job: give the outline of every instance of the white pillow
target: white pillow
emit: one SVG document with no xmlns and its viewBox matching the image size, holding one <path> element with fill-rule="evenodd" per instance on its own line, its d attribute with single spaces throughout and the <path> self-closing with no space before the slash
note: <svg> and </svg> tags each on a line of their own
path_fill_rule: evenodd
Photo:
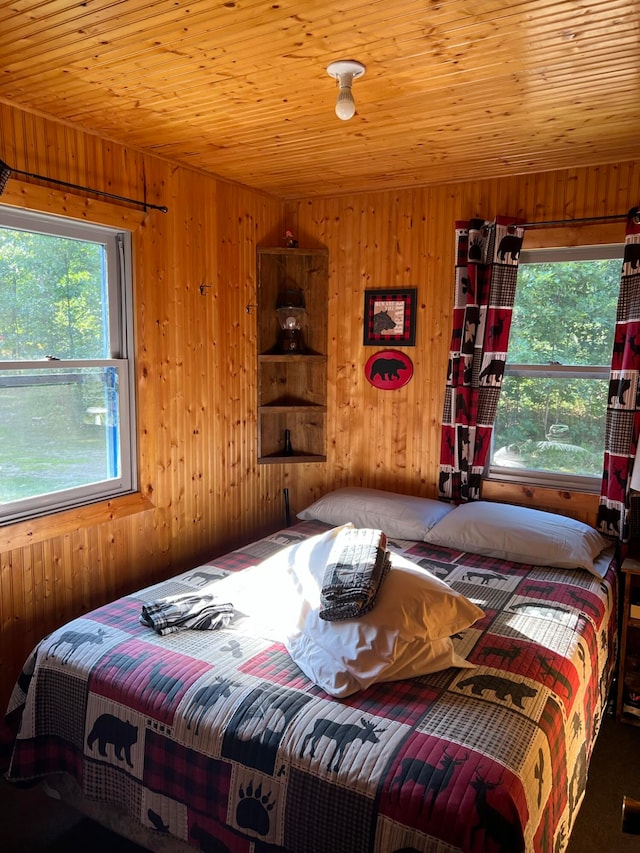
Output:
<svg viewBox="0 0 640 853">
<path fill-rule="evenodd" d="M 296 515 L 300 520 L 315 520 L 334 525 L 340 525 L 350 521 L 358 528 L 381 529 L 388 537 L 420 541 L 437 522 L 454 509 L 453 505 L 432 499 L 404 495 L 370 488 L 346 487 L 330 492 Z"/>
<path fill-rule="evenodd" d="M 583 568 L 600 578 L 606 573 L 606 562 L 594 560 L 610 543 L 593 528 L 577 520 L 556 514 L 519 506 L 483 501 L 475 501 L 460 505 L 440 521 L 425 535 L 424 540 L 432 544 L 521 563 L 564 568 Z"/>
<path fill-rule="evenodd" d="M 472 667 L 454 652 L 449 636 L 468 627 L 485 614 L 480 608 L 434 575 L 399 555 L 391 553 L 391 567 L 380 589 L 374 608 L 362 617 L 334 622 L 319 619 L 321 591 L 324 570 L 341 531 L 354 528 L 352 524 L 346 524 L 284 549 L 256 566 L 231 575 L 215 583 L 215 592 L 246 616 L 237 628 L 283 642 L 293 659 L 307 676 L 331 695 L 345 697 L 376 682 L 412 677 L 452 666 Z"/>
<path fill-rule="evenodd" d="M 432 574 L 401 556 L 391 553 L 391 567 L 381 588 L 374 608 L 362 617 L 334 622 L 328 622 L 319 618 L 319 594 L 301 614 L 298 624 L 284 642 L 292 658 L 310 679 L 332 696 L 344 698 L 375 683 L 413 677 L 448 668 L 473 666 L 455 653 L 450 636 L 465 629 L 485 615 L 479 607 Z"/>
<path fill-rule="evenodd" d="M 456 654 L 450 637 L 431 642 L 415 641 L 406 647 L 386 665 L 378 656 L 359 651 L 356 658 L 348 658 L 349 649 L 340 652 L 340 657 L 335 657 L 331 649 L 327 649 L 308 634 L 302 633 L 289 639 L 287 647 L 292 658 L 308 678 L 330 695 L 339 698 L 345 698 L 378 682 L 386 682 L 416 677 L 452 667 L 465 668 L 474 668 L 474 666 Z"/>
</svg>

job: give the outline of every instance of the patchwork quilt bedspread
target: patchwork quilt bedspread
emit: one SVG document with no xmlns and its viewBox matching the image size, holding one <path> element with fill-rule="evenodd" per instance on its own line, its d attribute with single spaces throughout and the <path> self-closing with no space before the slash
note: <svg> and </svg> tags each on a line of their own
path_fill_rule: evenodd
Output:
<svg viewBox="0 0 640 853">
<path fill-rule="evenodd" d="M 474 669 L 451 669 L 411 680 L 375 685 L 342 701 L 331 698 L 304 676 L 280 644 L 233 626 L 211 631 L 187 630 L 161 637 L 139 621 L 142 603 L 161 596 L 207 589 L 231 572 L 255 565 L 284 547 L 329 528 L 317 522 L 303 522 L 165 582 L 113 602 L 71 622 L 42 640 L 26 663 L 9 706 L 7 721 L 16 732 L 8 779 L 25 780 L 63 772 L 75 778 L 88 798 L 118 805 L 142 825 L 206 851 L 287 851 L 291 853 L 387 853 L 476 851 L 562 853 L 585 791 L 589 760 L 605 706 L 615 656 L 617 581 L 613 566 L 602 581 L 582 570 L 532 567 L 409 541 L 389 541 L 389 548 L 426 567 L 481 606 L 486 616 L 454 639 L 457 652 L 476 665 Z"/>
</svg>

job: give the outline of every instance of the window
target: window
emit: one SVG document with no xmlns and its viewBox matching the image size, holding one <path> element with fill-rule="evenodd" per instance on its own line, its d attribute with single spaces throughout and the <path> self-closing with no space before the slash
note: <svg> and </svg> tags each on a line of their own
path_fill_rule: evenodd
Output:
<svg viewBox="0 0 640 853">
<path fill-rule="evenodd" d="M 136 486 L 134 415 L 130 235 L 112 229 L 0 206 L 0 522 L 15 521 L 131 492 Z"/>
<path fill-rule="evenodd" d="M 537 249 L 521 252 L 508 355 L 495 425 L 488 478 L 599 492 L 603 466 L 608 388 L 623 251 L 624 245 L 606 245 L 553 250 Z"/>
</svg>

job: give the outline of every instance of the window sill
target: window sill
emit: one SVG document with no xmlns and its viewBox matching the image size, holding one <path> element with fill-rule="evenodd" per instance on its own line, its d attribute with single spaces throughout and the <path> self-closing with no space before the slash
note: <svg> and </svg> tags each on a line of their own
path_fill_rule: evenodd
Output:
<svg viewBox="0 0 640 853">
<path fill-rule="evenodd" d="M 498 484 L 505 484 L 526 489 L 540 489 L 561 494 L 583 493 L 600 495 L 602 481 L 601 477 L 557 474 L 529 469 L 511 468 L 493 465 L 483 482 L 492 482 Z"/>
<path fill-rule="evenodd" d="M 44 516 L 3 526 L 0 526 L 0 552 L 24 547 L 48 539 L 75 532 L 81 529 L 98 525 L 152 509 L 154 504 L 140 492 L 130 494 Z"/>
</svg>

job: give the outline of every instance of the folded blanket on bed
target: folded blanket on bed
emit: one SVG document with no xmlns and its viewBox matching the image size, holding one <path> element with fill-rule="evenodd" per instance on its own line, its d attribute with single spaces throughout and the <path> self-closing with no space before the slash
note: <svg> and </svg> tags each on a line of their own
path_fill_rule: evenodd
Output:
<svg viewBox="0 0 640 853">
<path fill-rule="evenodd" d="M 226 627 L 234 616 L 233 604 L 222 602 L 214 596 L 209 594 L 201 594 L 185 593 L 165 597 L 143 605 L 139 622 L 152 628 L 160 635 L 165 635 L 186 629 L 209 630 Z"/>
<path fill-rule="evenodd" d="M 387 539 L 383 531 L 371 529 L 353 529 L 344 530 L 338 538 L 324 572 L 321 593 L 321 606 L 319 617 L 328 621 L 358 617 L 370 611 L 374 606 L 379 589 L 390 567 L 390 554 L 386 549 Z"/>
</svg>

